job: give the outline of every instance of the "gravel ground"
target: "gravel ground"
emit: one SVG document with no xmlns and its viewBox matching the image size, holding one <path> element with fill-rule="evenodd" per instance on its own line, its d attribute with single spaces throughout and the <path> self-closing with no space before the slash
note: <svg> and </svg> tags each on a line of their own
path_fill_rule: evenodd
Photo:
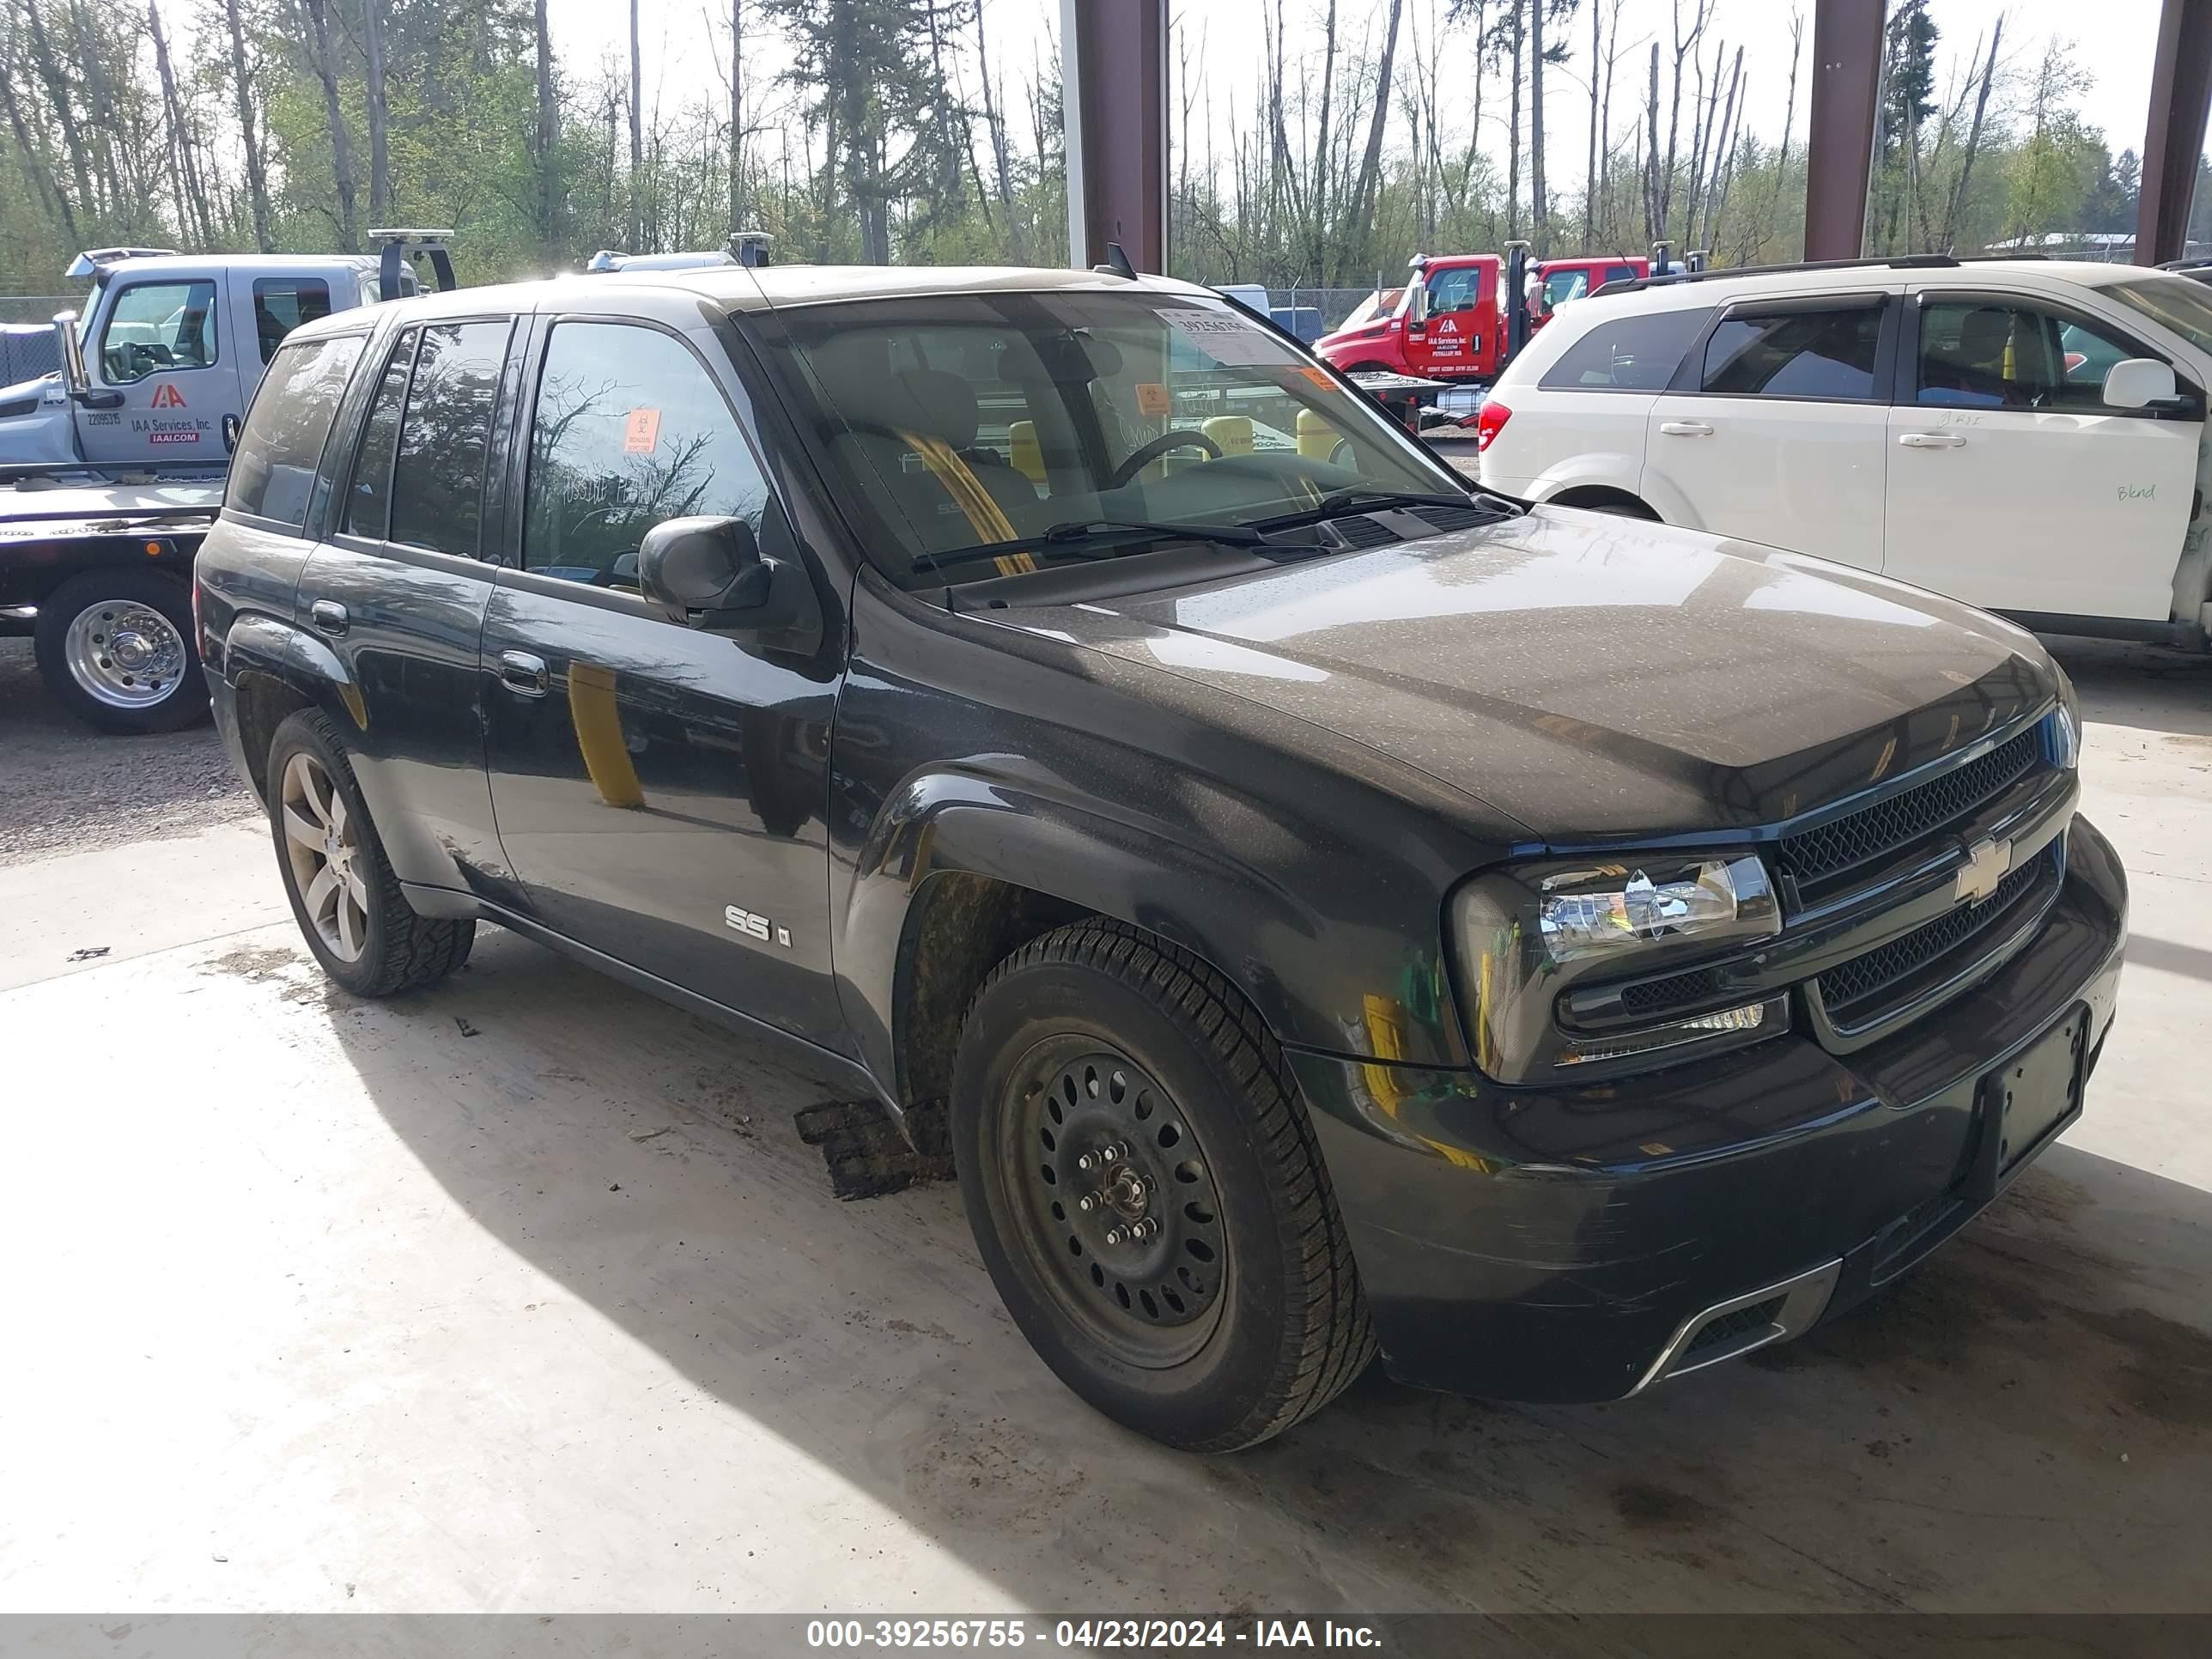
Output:
<svg viewBox="0 0 2212 1659">
<path fill-rule="evenodd" d="M 259 811 L 258 805 L 234 774 L 211 723 L 167 734 L 129 738 L 100 733 L 68 714 L 40 683 L 29 639 L 0 638 L 0 866 L 92 848 L 163 838 Z"/>
</svg>

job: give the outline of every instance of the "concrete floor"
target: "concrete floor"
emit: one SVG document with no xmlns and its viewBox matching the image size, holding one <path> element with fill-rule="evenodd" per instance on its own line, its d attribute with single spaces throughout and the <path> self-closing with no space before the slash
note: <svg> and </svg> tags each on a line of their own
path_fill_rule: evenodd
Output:
<svg viewBox="0 0 2212 1659">
<path fill-rule="evenodd" d="M 1115 1430 L 1061 1390 L 999 1310 L 949 1188 L 840 1205 L 791 1121 L 823 1089 L 745 1043 L 494 930 L 447 988 L 392 1004 L 362 1005 L 327 989 L 296 942 L 258 821 L 0 867 L 0 1612 L 239 1610 L 1430 1610 L 2212 1609 L 2212 1113 L 2202 1080 L 2212 924 L 2212 663 L 2062 642 L 2087 708 L 2087 805 L 2128 858 L 2137 927 L 2119 1019 L 2082 1123 L 2011 1194 L 1887 1300 L 1798 1346 L 1605 1408 L 1522 1409 L 1413 1393 L 1372 1376 L 1300 1431 L 1243 1456 L 1189 1460 Z M 0 777 L 18 730 L 0 708 Z"/>
</svg>

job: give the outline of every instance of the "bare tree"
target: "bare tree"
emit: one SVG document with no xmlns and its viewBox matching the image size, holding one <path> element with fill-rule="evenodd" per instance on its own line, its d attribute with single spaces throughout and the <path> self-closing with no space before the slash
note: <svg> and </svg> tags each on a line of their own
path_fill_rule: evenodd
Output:
<svg viewBox="0 0 2212 1659">
<path fill-rule="evenodd" d="M 1960 169 L 1948 198 L 1943 222 L 1943 248 L 1948 252 L 1954 245 L 1960 213 L 1963 205 L 1983 131 L 2001 41 L 2003 18 L 2000 14 L 1994 26 L 1970 128 L 1963 147 Z"/>
<path fill-rule="evenodd" d="M 1378 194 L 1386 122 L 1389 109 L 1389 94 L 1403 0 L 1391 0 L 1382 52 L 1380 59 L 1369 131 L 1359 173 L 1348 208 L 1346 225 L 1355 232 L 1371 228 Z"/>
<path fill-rule="evenodd" d="M 744 101 L 744 0 L 731 0 L 730 15 L 728 203 L 730 229 L 732 234 L 744 228 L 746 215 L 744 170 L 745 131 Z"/>
<path fill-rule="evenodd" d="M 223 0 L 230 40 L 234 86 L 242 137 L 256 245 L 264 252 L 273 251 L 266 181 L 254 110 L 254 101 L 239 0 Z"/>
<path fill-rule="evenodd" d="M 201 183 L 157 2 L 149 0 L 148 19 L 164 106 L 167 144 L 173 191 L 176 200 L 180 228 L 208 245 L 215 241 L 207 192 Z"/>
<path fill-rule="evenodd" d="M 332 148 L 334 184 L 339 208 L 338 233 L 341 249 L 348 253 L 359 251 L 356 179 L 350 136 L 340 98 L 338 66 L 331 42 L 327 0 L 300 0 L 307 31 L 311 68 L 321 88 Z"/>
<path fill-rule="evenodd" d="M 1804 22 L 1802 13 L 1793 12 L 1791 25 L 1792 56 L 1782 136 L 1775 168 L 1775 181 L 1767 214 L 1769 233 L 1778 228 L 1775 224 L 1787 179 L 1799 68 L 1802 53 Z"/>
<path fill-rule="evenodd" d="M 559 112 L 555 90 L 548 0 L 535 0 L 533 21 L 536 94 L 536 122 L 532 150 L 537 178 L 537 232 L 541 245 L 550 250 L 556 240 L 557 200 L 555 155 Z"/>
<path fill-rule="evenodd" d="M 630 247 L 635 251 L 646 251 L 642 185 L 644 168 L 641 104 L 641 63 L 640 46 L 640 0 L 629 0 L 629 115 L 630 145 Z"/>
<path fill-rule="evenodd" d="M 389 154 L 389 115 L 386 84 L 383 11 L 389 0 L 362 0 L 364 56 L 366 62 L 366 106 L 371 146 L 370 214 L 373 229 L 390 225 L 392 215 L 392 193 Z"/>
<path fill-rule="evenodd" d="M 1532 237 L 1538 258 L 1548 252 L 1548 211 L 1545 172 L 1545 134 L 1543 99 L 1545 64 L 1543 23 L 1548 0 L 1529 0 L 1528 37 L 1530 92 L 1530 165 Z"/>
</svg>

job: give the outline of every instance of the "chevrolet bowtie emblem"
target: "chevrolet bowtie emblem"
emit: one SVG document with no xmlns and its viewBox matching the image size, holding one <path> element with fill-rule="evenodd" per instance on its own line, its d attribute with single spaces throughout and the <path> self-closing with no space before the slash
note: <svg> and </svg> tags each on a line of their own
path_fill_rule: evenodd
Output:
<svg viewBox="0 0 2212 1659">
<path fill-rule="evenodd" d="M 2012 842 L 1984 840 L 1970 848 L 1967 863 L 1956 872 L 1954 899 L 1978 903 L 1990 896 L 2012 866 Z"/>
</svg>

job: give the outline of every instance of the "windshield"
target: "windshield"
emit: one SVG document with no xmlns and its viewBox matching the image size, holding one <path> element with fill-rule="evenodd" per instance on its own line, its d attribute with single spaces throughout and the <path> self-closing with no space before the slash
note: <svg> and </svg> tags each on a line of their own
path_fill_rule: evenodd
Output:
<svg viewBox="0 0 2212 1659">
<path fill-rule="evenodd" d="M 2147 314 L 2203 351 L 2212 354 L 2212 290 L 2191 280 L 2170 274 L 2130 279 L 2099 285 L 2095 290 Z"/>
<path fill-rule="evenodd" d="M 1056 526 L 1164 523 L 1239 533 L 1259 521 L 1311 511 L 1337 492 L 1462 493 L 1468 487 L 1417 447 L 1378 410 L 1278 334 L 1227 302 L 1136 289 L 1125 292 L 994 293 L 779 310 L 787 343 L 773 351 L 787 386 L 813 410 L 836 486 L 863 524 L 871 558 L 894 580 L 915 587 L 1020 574 L 1060 557 L 1093 559 L 1144 550 L 1163 538 L 1134 533 L 1104 545 L 1043 540 Z M 1002 546 L 1007 556 L 951 560 L 944 556 Z"/>
</svg>

